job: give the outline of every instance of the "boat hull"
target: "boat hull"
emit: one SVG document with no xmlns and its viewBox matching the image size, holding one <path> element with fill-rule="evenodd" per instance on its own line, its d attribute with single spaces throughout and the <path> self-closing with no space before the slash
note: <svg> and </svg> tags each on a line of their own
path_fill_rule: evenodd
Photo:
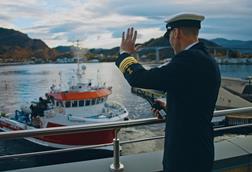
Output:
<svg viewBox="0 0 252 172">
<path fill-rule="evenodd" d="M 50 147 L 57 148 L 68 148 L 80 146 L 88 146 L 101 144 L 105 144 L 112 143 L 115 135 L 114 134 L 114 130 L 107 130 L 105 131 L 85 132 L 69 134 L 54 135 L 48 136 L 41 136 L 29 138 L 25 138 L 25 139 L 37 144 Z M 38 128 L 31 127 L 13 120 L 6 118 L 1 117 L 0 120 L 0 129 L 4 131 L 14 131 L 21 130 L 36 129 Z M 63 126 L 61 125 L 50 123 L 49 125 L 48 123 L 48 128 L 57 127 Z M 101 149 L 112 150 L 112 146 L 107 146 L 105 147 L 101 147 L 97 149 Z"/>
</svg>

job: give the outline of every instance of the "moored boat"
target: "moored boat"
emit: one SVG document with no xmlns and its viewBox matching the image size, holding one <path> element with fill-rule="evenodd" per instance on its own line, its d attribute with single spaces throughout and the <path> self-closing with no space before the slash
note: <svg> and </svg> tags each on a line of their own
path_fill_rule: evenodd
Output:
<svg viewBox="0 0 252 172">
<path fill-rule="evenodd" d="M 24 130 L 56 127 L 89 124 L 93 124 L 107 122 L 127 120 L 128 118 L 128 112 L 124 106 L 117 102 L 111 102 L 107 101 L 108 97 L 112 94 L 112 87 L 108 87 L 105 83 L 100 84 L 97 80 L 96 85 L 89 80 L 85 82 L 83 77 L 86 69 L 86 67 L 82 67 L 82 72 L 79 68 L 79 63 L 77 68 L 76 77 L 73 81 L 69 82 L 69 87 L 65 90 L 61 88 L 62 83 L 61 82 L 57 88 L 54 84 L 50 87 L 50 91 L 45 94 L 45 98 L 40 97 L 39 100 L 30 104 L 22 105 L 20 109 L 15 111 L 15 113 L 10 113 L 0 116 L 0 128 L 4 131 Z M 114 136 L 114 130 L 108 130 L 104 131 L 100 131 L 81 133 L 46 136 L 42 136 L 31 138 L 24 138 L 35 143 L 46 146 L 57 148 L 65 148 L 79 146 L 85 146 L 100 144 L 112 143 Z M 104 147 L 104 149 L 112 149 L 109 147 Z"/>
</svg>

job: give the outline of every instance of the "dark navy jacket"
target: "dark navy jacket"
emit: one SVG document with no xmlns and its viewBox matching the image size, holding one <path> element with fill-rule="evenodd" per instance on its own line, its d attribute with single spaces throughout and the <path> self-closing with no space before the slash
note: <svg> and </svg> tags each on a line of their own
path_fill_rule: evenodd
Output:
<svg viewBox="0 0 252 172">
<path fill-rule="evenodd" d="M 144 69 L 140 64 L 126 53 L 120 55 L 116 62 L 116 64 L 123 73 L 129 84 L 133 87 L 161 90 L 167 92 L 167 114 L 163 163 L 164 170 L 168 172 L 207 172 L 211 170 L 214 157 L 213 132 L 211 121 L 217 98 L 221 80 L 218 66 L 213 58 L 208 53 L 202 43 L 198 43 L 188 50 L 182 51 L 173 58 L 170 63 L 159 68 L 155 68 L 148 70 Z"/>
</svg>

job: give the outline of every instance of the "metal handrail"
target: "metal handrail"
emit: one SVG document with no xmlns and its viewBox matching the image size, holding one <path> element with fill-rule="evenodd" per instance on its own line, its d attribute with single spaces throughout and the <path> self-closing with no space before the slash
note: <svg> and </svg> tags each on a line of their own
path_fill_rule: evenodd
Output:
<svg viewBox="0 0 252 172">
<path fill-rule="evenodd" d="M 71 126 L 57 127 L 38 129 L 24 130 L 12 131 L 8 131 L 0 133 L 0 140 L 14 139 L 28 137 L 41 136 L 54 135 L 65 134 L 80 133 L 87 132 L 100 131 L 125 128 L 137 126 L 155 124 L 162 123 L 166 120 L 162 120 L 155 118 L 144 118 L 146 119 L 141 119 L 125 121 L 115 122 L 104 123 L 96 124 L 98 123 L 90 124 L 79 125 Z"/>
<path fill-rule="evenodd" d="M 146 125 L 164 123 L 165 121 L 164 119 L 150 118 L 145 119 L 140 119 L 127 121 L 115 122 L 96 124 L 92 124 L 73 126 L 58 127 L 41 129 L 25 130 L 4 132 L 0 133 L 0 141 L 4 139 L 15 139 L 19 138 L 39 136 L 52 135 L 67 134 L 76 133 L 89 132 L 105 130 L 115 130 L 115 137 L 113 141 L 114 151 L 114 160 L 110 167 L 111 171 L 116 172 L 123 171 L 124 165 L 120 163 L 120 144 L 125 144 L 129 143 L 146 141 L 155 139 L 161 139 L 165 136 L 160 136 L 151 138 L 147 138 L 135 140 L 127 141 L 120 143 L 119 138 L 116 136 L 121 128 L 133 127 L 135 126 Z M 5 159 L 17 157 L 27 157 L 35 155 L 54 154 L 52 153 L 72 151 L 78 149 L 83 149 L 99 147 L 108 146 L 113 144 L 109 143 L 108 144 L 98 145 L 94 145 L 76 148 L 71 148 L 63 150 L 50 151 L 27 153 L 22 154 L 10 155 L 1 156 L 0 159 Z M 244 108 L 231 109 L 225 110 L 215 111 L 214 114 L 215 117 L 220 116 L 225 116 L 229 114 L 233 114 L 242 113 L 252 112 L 252 107 L 246 107 Z M 227 130 L 235 128 L 252 127 L 252 124 L 247 124 L 243 125 L 237 126 L 232 126 L 220 128 L 214 128 L 215 131 Z"/>
<path fill-rule="evenodd" d="M 103 147 L 108 146 L 112 146 L 113 144 L 114 143 L 109 143 L 107 144 L 103 144 L 87 146 L 79 146 L 71 148 L 67 148 L 55 150 L 43 151 L 27 153 L 16 154 L 12 155 L 13 154 L 0 156 L 0 160 L 16 158 L 21 158 L 34 156 L 41 155 L 52 154 L 68 152 L 83 150 L 88 149 Z M 138 139 L 123 141 L 120 142 L 120 145 L 135 143 L 146 141 L 150 141 L 154 140 L 163 139 L 166 137 L 164 136 L 154 136 L 154 137 Z M 232 129 L 241 128 L 252 127 L 252 124 L 244 124 L 240 125 L 232 126 L 216 128 L 215 127 L 214 131 L 223 131 Z"/>
<path fill-rule="evenodd" d="M 223 110 L 219 110 L 214 112 L 213 116 L 216 117 L 229 115 L 234 114 L 241 113 L 245 113 L 252 112 L 252 107 L 244 107 L 242 108 L 229 109 Z"/>
<path fill-rule="evenodd" d="M 95 124 L 88 124 L 72 126 L 57 127 L 49 128 L 37 129 L 27 130 L 9 131 L 0 133 L 0 140 L 13 139 L 28 137 L 41 136 L 53 135 L 66 134 L 89 132 L 105 130 L 119 129 L 124 128 L 137 126 L 155 124 L 164 123 L 165 121 L 164 119 L 150 118 L 146 118 L 144 119 L 139 119 L 126 121 L 114 122 Z M 224 110 L 219 110 L 214 112 L 214 117 L 225 116 L 231 114 L 243 113 L 252 112 L 252 107 L 243 107 L 245 108 L 240 108 Z"/>
</svg>

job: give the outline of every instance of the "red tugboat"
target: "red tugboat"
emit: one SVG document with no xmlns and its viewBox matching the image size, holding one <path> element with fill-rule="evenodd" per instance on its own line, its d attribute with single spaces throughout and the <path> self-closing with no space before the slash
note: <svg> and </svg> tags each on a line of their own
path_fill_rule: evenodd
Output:
<svg viewBox="0 0 252 172">
<path fill-rule="evenodd" d="M 76 74 L 77 76 L 75 80 L 69 83 L 69 88 L 65 90 L 58 88 L 54 85 L 51 86 L 50 91 L 46 95 L 46 100 L 40 97 L 38 102 L 32 102 L 31 105 L 22 106 L 20 110 L 16 110 L 15 113 L 10 113 L 0 117 L 0 127 L 3 131 L 24 130 L 43 128 L 78 125 L 83 124 L 100 123 L 104 122 L 119 121 L 128 119 L 128 113 L 125 107 L 119 103 L 111 102 L 107 102 L 107 98 L 112 92 L 112 87 L 106 87 L 105 83 L 101 84 L 92 84 L 90 81 L 86 82 L 80 82 L 85 78 L 82 78 L 86 69 L 85 65 L 82 68 L 82 73 L 81 73 L 78 62 L 78 68 Z M 112 143 L 114 136 L 114 130 L 108 130 L 104 131 L 60 135 L 33 137 L 35 138 L 24 138 L 35 143 L 46 146 L 57 148 L 67 148 L 77 146 L 92 145 L 99 144 Z M 110 149 L 113 147 L 104 147 L 103 149 Z"/>
</svg>

